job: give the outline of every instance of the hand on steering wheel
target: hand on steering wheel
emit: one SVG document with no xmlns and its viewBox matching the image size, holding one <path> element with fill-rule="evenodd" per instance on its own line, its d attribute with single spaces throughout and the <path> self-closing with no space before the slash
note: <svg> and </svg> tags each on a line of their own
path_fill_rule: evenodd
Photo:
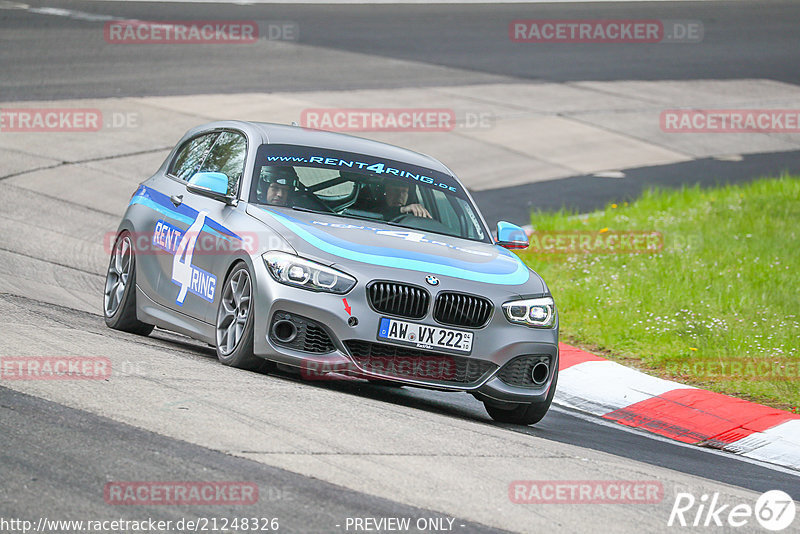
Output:
<svg viewBox="0 0 800 534">
<path fill-rule="evenodd" d="M 417 217 L 426 218 L 432 218 L 431 214 L 422 205 L 418 204 L 409 204 L 400 208 L 400 214 L 411 214 Z"/>
</svg>

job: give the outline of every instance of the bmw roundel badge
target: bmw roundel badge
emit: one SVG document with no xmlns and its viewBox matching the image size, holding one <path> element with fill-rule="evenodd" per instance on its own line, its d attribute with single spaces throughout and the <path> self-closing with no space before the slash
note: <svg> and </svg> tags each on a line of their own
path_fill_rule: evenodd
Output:
<svg viewBox="0 0 800 534">
<path fill-rule="evenodd" d="M 429 276 L 426 276 L 425 281 L 429 284 L 433 286 L 437 286 L 439 283 L 439 279 L 436 277 L 431 275 L 427 275 Z"/>
</svg>

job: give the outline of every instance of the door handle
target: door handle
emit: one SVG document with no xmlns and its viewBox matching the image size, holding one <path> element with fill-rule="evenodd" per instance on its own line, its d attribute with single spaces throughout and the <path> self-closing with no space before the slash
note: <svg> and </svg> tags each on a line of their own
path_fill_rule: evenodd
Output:
<svg viewBox="0 0 800 534">
<path fill-rule="evenodd" d="M 176 207 L 182 204 L 183 195 L 172 195 L 170 198 L 171 201 Z"/>
</svg>

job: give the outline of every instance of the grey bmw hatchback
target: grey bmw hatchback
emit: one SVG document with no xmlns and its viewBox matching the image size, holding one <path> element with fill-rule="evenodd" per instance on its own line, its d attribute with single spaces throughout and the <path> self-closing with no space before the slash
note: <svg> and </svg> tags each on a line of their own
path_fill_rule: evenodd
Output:
<svg viewBox="0 0 800 534">
<path fill-rule="evenodd" d="M 380 383 L 468 393 L 483 402 L 489 415 L 497 421 L 529 425 L 540 421 L 551 405 L 558 377 L 558 313 L 545 281 L 508 249 L 528 247 L 528 237 L 520 227 L 501 221 L 493 234 L 466 189 L 447 167 L 433 158 L 394 146 L 341 134 L 274 124 L 223 120 L 192 129 L 177 144 L 159 170 L 136 189 L 114 237 L 104 294 L 104 314 L 108 327 L 146 335 L 156 326 L 212 344 L 222 364 L 243 368 L 276 368 L 295 372 L 308 379 L 365 379 Z"/>
</svg>

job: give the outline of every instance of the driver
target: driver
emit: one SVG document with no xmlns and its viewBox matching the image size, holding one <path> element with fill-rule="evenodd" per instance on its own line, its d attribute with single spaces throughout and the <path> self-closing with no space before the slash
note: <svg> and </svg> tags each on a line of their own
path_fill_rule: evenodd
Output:
<svg viewBox="0 0 800 534">
<path fill-rule="evenodd" d="M 296 172 L 293 167 L 263 166 L 261 170 L 260 177 L 263 183 L 269 184 L 266 193 L 266 203 L 272 205 L 283 206 L 287 206 L 291 194 L 294 190 L 298 179 Z"/>
<path fill-rule="evenodd" d="M 399 180 L 387 180 L 385 184 L 384 193 L 384 199 L 386 206 L 382 209 L 385 219 L 391 220 L 403 214 L 410 214 L 417 217 L 432 218 L 431 214 L 425 207 L 418 203 L 408 204 L 410 184 Z"/>
</svg>

